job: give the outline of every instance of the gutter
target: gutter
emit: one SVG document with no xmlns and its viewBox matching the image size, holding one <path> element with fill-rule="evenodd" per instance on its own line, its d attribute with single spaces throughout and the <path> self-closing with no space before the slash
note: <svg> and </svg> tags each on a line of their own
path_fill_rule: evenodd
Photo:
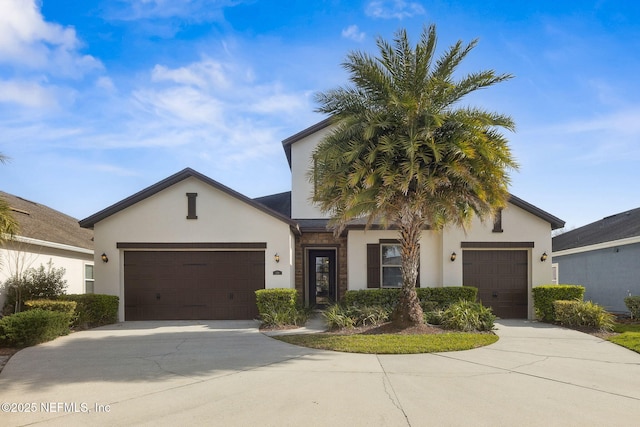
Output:
<svg viewBox="0 0 640 427">
<path fill-rule="evenodd" d="M 4 235 L 7 237 L 7 241 L 14 241 L 31 245 L 45 247 L 62 250 L 85 254 L 94 255 L 94 250 L 58 243 L 52 242 L 31 238 L 19 236 L 15 236 L 11 237 L 7 235 Z"/>
</svg>

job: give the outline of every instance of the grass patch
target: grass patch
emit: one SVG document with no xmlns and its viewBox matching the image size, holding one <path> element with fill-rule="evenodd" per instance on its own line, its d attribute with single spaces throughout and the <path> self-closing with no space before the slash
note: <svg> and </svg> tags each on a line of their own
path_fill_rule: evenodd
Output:
<svg viewBox="0 0 640 427">
<path fill-rule="evenodd" d="M 382 354 L 410 354 L 467 350 L 488 345 L 498 341 L 498 336 L 491 334 L 463 333 L 419 334 L 410 335 L 390 334 L 361 335 L 357 334 L 345 335 L 320 333 L 315 334 L 288 335 L 273 337 L 281 341 L 296 345 L 318 349 L 355 353 Z"/>
<path fill-rule="evenodd" d="M 609 338 L 609 341 L 634 351 L 640 353 L 640 324 L 616 324 L 614 327 L 614 331 L 620 334 Z"/>
</svg>

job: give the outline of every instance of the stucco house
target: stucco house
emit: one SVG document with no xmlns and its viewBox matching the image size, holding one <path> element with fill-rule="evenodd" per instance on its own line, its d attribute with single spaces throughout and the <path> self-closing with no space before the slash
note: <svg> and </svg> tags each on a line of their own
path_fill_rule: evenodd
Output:
<svg viewBox="0 0 640 427">
<path fill-rule="evenodd" d="M 630 294 L 640 296 L 640 208 L 609 216 L 597 221 L 554 237 L 552 241 L 552 257 L 559 283 L 579 284 L 585 287 L 585 298 L 601 305 L 610 312 L 627 312 L 623 299 Z"/>
<path fill-rule="evenodd" d="M 327 227 L 328 218 L 309 201 L 314 186 L 306 177 L 312 162 L 312 150 L 330 128 L 330 122 L 325 120 L 283 141 L 283 146 L 292 174 L 292 191 L 251 199 L 191 169 L 185 169 L 81 221 L 80 226 L 95 229 L 96 291 L 120 296 L 120 320 L 167 319 L 247 319 L 256 316 L 254 293 L 255 289 L 284 287 L 297 289 L 307 305 L 321 304 L 340 299 L 347 290 L 400 286 L 399 254 L 396 231 L 376 228 L 365 230 L 364 222 L 355 221 L 337 238 Z M 565 225 L 560 219 L 512 195 L 509 206 L 490 224 L 475 221 L 470 231 L 450 227 L 442 232 L 425 230 L 420 244 L 421 258 L 418 286 L 426 287 L 471 285 L 479 288 L 480 299 L 502 317 L 523 318 L 532 317 L 531 287 L 551 282 L 551 266 L 545 255 L 551 252 L 551 231 Z M 100 261 L 103 253 L 109 262 Z"/>
<path fill-rule="evenodd" d="M 77 219 L 38 203 L 0 191 L 0 197 L 8 203 L 12 214 L 19 225 L 19 233 L 0 247 L 0 284 L 4 283 L 6 279 L 16 274 L 20 274 L 29 268 L 37 268 L 41 265 L 47 266 L 50 261 L 55 268 L 65 268 L 64 278 L 67 282 L 66 294 L 92 293 L 94 280 L 93 273 L 94 258 L 93 245 L 93 231 L 79 227 Z M 0 308 L 5 304 L 5 290 L 0 286 Z"/>
</svg>

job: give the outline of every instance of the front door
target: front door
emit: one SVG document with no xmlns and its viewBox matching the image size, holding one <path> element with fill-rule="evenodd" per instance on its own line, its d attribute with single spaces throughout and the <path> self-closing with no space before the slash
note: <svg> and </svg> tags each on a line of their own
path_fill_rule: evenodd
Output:
<svg viewBox="0 0 640 427">
<path fill-rule="evenodd" d="M 308 284 L 309 306 L 326 306 L 336 301 L 337 294 L 336 289 L 336 250 L 309 250 L 308 255 Z"/>
</svg>

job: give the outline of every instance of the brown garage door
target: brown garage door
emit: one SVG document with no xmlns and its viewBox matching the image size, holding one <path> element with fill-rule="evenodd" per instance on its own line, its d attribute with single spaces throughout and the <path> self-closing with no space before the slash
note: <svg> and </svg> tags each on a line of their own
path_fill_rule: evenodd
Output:
<svg viewBox="0 0 640 427">
<path fill-rule="evenodd" d="M 264 288 L 265 280 L 265 259 L 264 252 L 256 251 L 223 251 L 217 252 L 191 251 L 181 252 L 125 251 L 124 278 L 125 320 L 186 320 L 251 319 L 257 316 L 257 308 L 255 302 L 255 290 Z"/>
<path fill-rule="evenodd" d="M 473 286 L 478 288 L 478 297 L 485 306 L 490 306 L 495 314 L 502 318 L 527 318 L 528 310 L 528 252 L 524 250 L 489 250 L 483 251 L 463 250 L 463 283 L 467 286 Z"/>
</svg>

